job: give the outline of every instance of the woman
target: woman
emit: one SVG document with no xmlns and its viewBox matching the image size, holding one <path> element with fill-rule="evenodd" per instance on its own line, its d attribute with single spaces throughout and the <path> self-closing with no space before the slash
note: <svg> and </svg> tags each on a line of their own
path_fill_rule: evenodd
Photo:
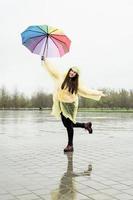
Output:
<svg viewBox="0 0 133 200">
<path fill-rule="evenodd" d="M 54 69 L 54 67 L 46 58 L 45 61 L 43 56 L 41 59 L 42 60 L 42 64 L 46 69 L 55 82 L 55 90 L 53 94 L 53 101 L 52 114 L 57 117 L 61 117 L 63 124 L 66 128 L 68 136 L 68 143 L 65 149 L 64 148 L 64 152 L 71 152 L 74 150 L 73 147 L 73 136 L 74 132 L 73 127 L 78 127 L 86 129 L 91 134 L 93 130 L 92 129 L 92 123 L 90 122 L 86 123 L 82 123 L 76 122 L 76 118 L 78 107 L 78 96 L 80 96 L 96 100 L 100 100 L 101 96 L 105 96 L 102 91 L 92 90 L 89 89 L 84 86 L 79 79 L 79 68 L 75 67 L 70 68 L 67 74 L 62 74 L 56 69 Z"/>
</svg>

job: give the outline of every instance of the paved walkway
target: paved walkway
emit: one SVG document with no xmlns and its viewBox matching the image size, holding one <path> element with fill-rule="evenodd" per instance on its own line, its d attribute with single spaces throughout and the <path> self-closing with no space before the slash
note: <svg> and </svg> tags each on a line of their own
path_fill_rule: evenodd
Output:
<svg viewBox="0 0 133 200">
<path fill-rule="evenodd" d="M 34 126 L 29 128 L 25 127 L 18 129 L 10 134 L 0 132 L 0 200 L 133 200 L 133 135 L 129 132 L 125 131 L 116 133 L 112 132 L 106 134 L 101 131 L 100 135 L 97 129 L 93 135 L 86 134 L 88 133 L 80 129 L 75 130 L 74 147 L 74 153 L 64 154 L 63 149 L 66 143 L 66 135 L 64 129 L 59 122 L 58 133 L 55 129 L 55 123 L 49 120 L 45 126 L 45 130 L 40 128 L 36 134 L 33 133 L 37 130 Z"/>
</svg>

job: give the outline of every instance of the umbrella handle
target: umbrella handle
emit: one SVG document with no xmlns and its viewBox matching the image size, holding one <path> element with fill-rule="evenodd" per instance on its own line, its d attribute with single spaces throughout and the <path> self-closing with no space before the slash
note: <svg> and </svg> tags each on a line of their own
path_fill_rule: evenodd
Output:
<svg viewBox="0 0 133 200">
<path fill-rule="evenodd" d="M 44 56 L 41 56 L 41 60 L 44 61 L 45 60 Z"/>
</svg>

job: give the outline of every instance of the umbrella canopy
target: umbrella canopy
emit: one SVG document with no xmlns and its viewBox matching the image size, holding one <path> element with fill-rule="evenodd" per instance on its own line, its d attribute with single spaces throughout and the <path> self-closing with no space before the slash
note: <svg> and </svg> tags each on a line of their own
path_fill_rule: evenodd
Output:
<svg viewBox="0 0 133 200">
<path fill-rule="evenodd" d="M 44 56 L 44 58 L 49 57 L 60 57 L 69 52 L 69 50 L 71 42 L 69 38 L 59 29 L 49 26 L 45 25 L 41 25 L 39 26 L 29 26 L 25 31 L 21 33 L 22 40 L 22 44 L 28 48 L 31 52 L 37 54 L 41 56 Z"/>
</svg>

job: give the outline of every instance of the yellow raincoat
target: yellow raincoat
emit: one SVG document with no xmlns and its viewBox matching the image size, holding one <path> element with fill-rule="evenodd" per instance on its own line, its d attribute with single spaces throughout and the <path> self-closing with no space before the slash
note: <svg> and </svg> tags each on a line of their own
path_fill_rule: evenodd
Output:
<svg viewBox="0 0 133 200">
<path fill-rule="evenodd" d="M 105 96 L 104 95 L 102 91 L 100 91 L 89 89 L 79 80 L 78 90 L 77 94 L 69 92 L 68 89 L 61 89 L 61 86 L 65 78 L 66 74 L 67 73 L 63 74 L 61 73 L 56 69 L 55 69 L 53 65 L 46 59 L 45 61 L 42 61 L 42 65 L 48 72 L 54 81 L 55 85 L 55 89 L 53 95 L 53 100 L 52 113 L 50 113 L 58 118 L 60 117 L 60 113 L 62 112 L 65 117 L 70 119 L 74 123 L 76 123 L 76 118 L 78 107 L 78 96 L 82 96 L 83 97 L 92 99 L 96 100 L 100 100 L 101 96 Z"/>
</svg>

